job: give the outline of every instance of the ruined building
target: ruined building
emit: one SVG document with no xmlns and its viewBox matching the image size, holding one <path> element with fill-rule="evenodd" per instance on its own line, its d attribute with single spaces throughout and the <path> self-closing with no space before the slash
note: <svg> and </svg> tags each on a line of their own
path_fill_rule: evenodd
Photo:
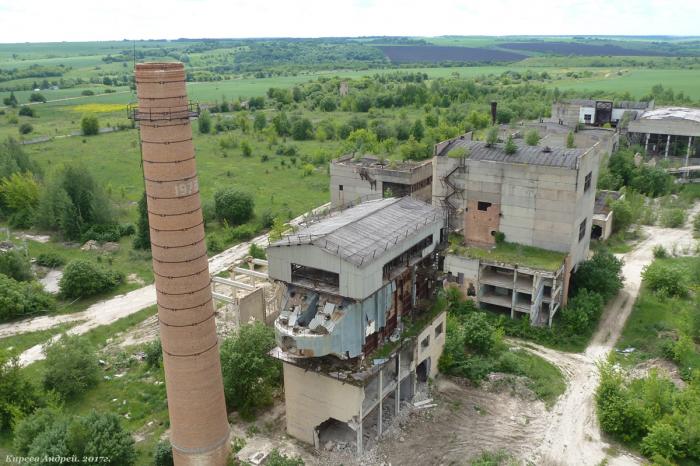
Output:
<svg viewBox="0 0 700 466">
<path fill-rule="evenodd" d="M 480 304 L 508 312 L 512 317 L 527 314 L 534 325 L 551 325 L 552 318 L 559 308 L 566 303 L 569 278 L 579 263 L 588 257 L 600 153 L 595 146 L 584 149 L 519 145 L 515 154 L 507 154 L 503 144 L 488 145 L 484 142 L 473 141 L 466 135 L 438 144 L 433 162 L 433 204 L 443 208 L 452 230 L 459 233 L 451 238 L 452 245 L 445 258 L 444 269 L 466 294 Z"/>
<path fill-rule="evenodd" d="M 369 200 L 382 198 L 410 196 L 416 199 L 430 203 L 432 192 L 432 169 L 431 160 L 421 161 L 386 162 L 371 156 L 356 158 L 351 155 L 346 155 L 332 161 L 330 167 L 330 179 L 331 203 L 332 207 L 339 207 L 353 205 Z"/>
<path fill-rule="evenodd" d="M 665 107 L 646 111 L 634 121 L 630 122 L 628 130 L 631 141 L 644 146 L 646 154 L 667 157 L 671 156 L 684 157 L 688 166 L 688 159 L 700 157 L 700 109 L 696 108 L 676 107 Z"/>
<path fill-rule="evenodd" d="M 361 453 L 367 443 L 381 433 L 388 419 L 399 411 L 401 400 L 411 400 L 417 388 L 437 373 L 437 362 L 444 346 L 445 312 L 434 305 L 433 297 L 437 264 L 437 248 L 445 234 L 442 210 L 409 197 L 372 200 L 335 214 L 291 234 L 272 244 L 267 250 L 269 276 L 286 286 L 281 313 L 274 324 L 278 346 L 271 354 L 283 361 L 287 428 L 289 435 L 319 447 L 329 442 L 344 445 Z"/>
<path fill-rule="evenodd" d="M 554 122 L 574 128 L 579 125 L 602 126 L 606 124 L 612 126 L 624 125 L 628 122 L 635 119 L 644 112 L 654 108 L 654 102 L 643 102 L 621 101 L 616 102 L 608 100 L 573 99 L 555 102 L 552 105 L 551 117 Z"/>
<path fill-rule="evenodd" d="M 175 464 L 179 466 L 196 465 L 226 465 L 230 430 L 227 419 L 211 288 L 190 118 L 197 115 L 187 98 L 184 66 L 180 63 L 137 63 L 135 77 L 139 106 L 131 110 L 131 116 L 139 123 L 153 262 L 170 422 L 170 436 Z"/>
</svg>

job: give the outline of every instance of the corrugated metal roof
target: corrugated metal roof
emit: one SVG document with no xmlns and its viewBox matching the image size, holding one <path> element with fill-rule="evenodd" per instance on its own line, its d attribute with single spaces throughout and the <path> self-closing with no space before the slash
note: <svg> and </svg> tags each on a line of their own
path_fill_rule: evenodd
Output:
<svg viewBox="0 0 700 466">
<path fill-rule="evenodd" d="M 578 159 L 588 151 L 581 149 L 555 148 L 549 148 L 550 152 L 545 152 L 543 147 L 539 146 L 532 146 L 524 145 L 517 141 L 518 149 L 515 154 L 510 155 L 505 152 L 505 143 L 496 144 L 491 147 L 487 146 L 485 142 L 457 139 L 441 152 L 441 154 L 446 154 L 451 150 L 458 147 L 466 147 L 469 151 L 468 160 L 488 161 L 513 164 L 526 164 L 576 169 Z"/>
<path fill-rule="evenodd" d="M 700 123 L 700 109 L 696 108 L 678 107 L 665 107 L 647 111 L 641 115 L 640 119 L 653 120 L 676 119 L 687 120 Z"/>
<path fill-rule="evenodd" d="M 434 222 L 442 222 L 441 210 L 423 202 L 407 197 L 398 199 L 392 198 L 369 201 L 335 215 L 285 237 L 281 240 L 274 243 L 270 247 L 276 247 L 305 244 L 312 244 L 355 265 L 364 266 L 399 242 L 424 226 Z"/>
</svg>

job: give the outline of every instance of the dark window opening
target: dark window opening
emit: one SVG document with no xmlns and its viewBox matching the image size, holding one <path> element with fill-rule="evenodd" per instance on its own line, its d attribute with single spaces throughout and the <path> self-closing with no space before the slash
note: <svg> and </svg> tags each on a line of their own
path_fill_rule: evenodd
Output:
<svg viewBox="0 0 700 466">
<path fill-rule="evenodd" d="M 408 266 L 409 262 L 413 259 L 419 258 L 422 254 L 422 251 L 433 243 L 433 235 L 431 234 L 401 254 L 385 264 L 383 268 L 383 275 L 384 279 L 390 279 L 393 272 L 397 269 L 403 266 Z"/>
<path fill-rule="evenodd" d="M 488 208 L 491 207 L 492 203 L 480 201 L 478 201 L 478 205 L 477 206 L 479 211 L 487 211 Z"/>
<path fill-rule="evenodd" d="M 584 120 L 586 123 L 590 123 L 591 121 L 591 115 L 589 114 L 585 114 L 584 116 Z"/>
<path fill-rule="evenodd" d="M 586 234 L 587 219 L 583 219 L 585 220 L 580 224 L 579 231 L 579 241 L 583 240 L 585 238 Z"/>
<path fill-rule="evenodd" d="M 467 296 L 476 296 L 476 291 L 474 285 L 471 283 L 470 283 L 467 290 Z"/>
<path fill-rule="evenodd" d="M 311 282 L 315 288 L 323 285 L 335 288 L 339 288 L 339 274 L 311 267 L 295 264 L 291 264 L 292 272 L 292 282 L 305 282 L 303 281 Z"/>
<path fill-rule="evenodd" d="M 430 337 L 428 334 L 421 342 L 421 348 L 423 348 L 424 349 L 428 347 L 430 343 Z"/>
<path fill-rule="evenodd" d="M 443 333 L 443 324 L 442 322 L 436 326 L 435 331 L 435 336 L 436 338 Z"/>
<path fill-rule="evenodd" d="M 339 185 L 339 191 L 343 191 L 343 185 Z"/>
<path fill-rule="evenodd" d="M 586 192 L 590 189 L 592 180 L 592 172 L 590 172 L 586 175 L 584 185 L 584 192 Z"/>
<path fill-rule="evenodd" d="M 416 368 L 416 375 L 419 382 L 427 382 L 430 371 L 430 358 L 428 358 L 421 362 Z"/>
</svg>

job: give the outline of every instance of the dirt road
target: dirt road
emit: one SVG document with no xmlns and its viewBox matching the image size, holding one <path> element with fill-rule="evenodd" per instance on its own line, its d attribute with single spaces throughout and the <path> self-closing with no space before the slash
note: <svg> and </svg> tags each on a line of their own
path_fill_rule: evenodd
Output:
<svg viewBox="0 0 700 466">
<path fill-rule="evenodd" d="M 128 293 L 94 304 L 84 311 L 71 314 L 42 316 L 27 320 L 0 325 L 0 338 L 33 331 L 45 330 L 60 324 L 82 320 L 84 322 L 70 329 L 67 333 L 74 334 L 83 334 L 99 326 L 111 324 L 120 319 L 135 313 L 156 303 L 156 294 L 154 285 L 149 285 Z M 266 246 L 268 242 L 268 235 L 264 234 L 246 242 L 241 243 L 209 259 L 210 274 L 214 275 L 224 270 L 245 257 L 248 253 L 250 245 L 254 243 L 260 246 Z M 19 357 L 20 365 L 25 366 L 44 358 L 42 349 L 43 343 L 25 350 Z M 289 222 L 293 225 L 299 225 L 304 219 L 306 215 L 302 215 Z M 327 208 L 329 203 L 314 209 L 315 212 Z"/>
<path fill-rule="evenodd" d="M 694 253 L 691 219 L 700 209 L 700 205 L 696 205 L 689 214 L 689 220 L 683 229 L 668 229 L 656 227 L 644 227 L 645 240 L 624 256 L 623 274 L 625 278 L 624 287 L 616 299 L 606 307 L 597 331 L 583 354 L 570 354 L 527 343 L 533 352 L 559 367 L 567 377 L 568 386 L 566 391 L 547 415 L 545 435 L 539 446 L 526 458 L 535 464 L 554 465 L 596 465 L 607 457 L 610 465 L 632 465 L 643 464 L 641 459 L 628 454 L 609 457 L 610 445 L 602 438 L 595 412 L 594 393 L 599 381 L 596 363 L 605 360 L 617 341 L 631 312 L 641 285 L 641 272 L 653 259 L 653 248 L 660 244 L 670 251 L 675 251 L 679 254 Z"/>
</svg>

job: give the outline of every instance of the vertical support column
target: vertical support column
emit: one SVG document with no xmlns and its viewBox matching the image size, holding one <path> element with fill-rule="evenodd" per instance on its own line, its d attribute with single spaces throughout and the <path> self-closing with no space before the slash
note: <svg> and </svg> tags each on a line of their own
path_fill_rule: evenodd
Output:
<svg viewBox="0 0 700 466">
<path fill-rule="evenodd" d="M 383 422 L 383 368 L 379 373 L 379 384 L 378 393 L 379 397 L 378 412 L 378 436 L 381 437 L 383 430 L 382 428 Z"/>
<path fill-rule="evenodd" d="M 666 158 L 668 157 L 671 140 L 671 134 L 667 135 L 667 140 L 665 149 L 665 153 L 664 157 Z"/>
<path fill-rule="evenodd" d="M 361 456 L 363 453 L 363 413 L 362 406 L 360 406 L 359 419 L 359 424 L 357 432 L 357 438 L 356 442 L 357 450 L 357 457 Z"/>
<path fill-rule="evenodd" d="M 397 356 L 398 365 L 397 372 L 397 385 L 395 395 L 395 405 L 396 403 L 395 410 L 397 416 L 400 410 L 400 397 L 401 375 L 401 349 L 400 347 Z"/>
<path fill-rule="evenodd" d="M 223 466 L 227 463 L 230 429 L 227 418 L 205 238 L 188 101 L 185 83 L 185 71 L 182 63 L 145 63 L 136 65 L 135 76 L 139 106 L 134 116 L 139 123 L 153 262 L 170 425 L 170 436 L 175 466 Z"/>
<path fill-rule="evenodd" d="M 688 142 L 687 153 L 686 151 L 685 166 L 688 167 L 689 165 L 689 160 L 691 153 L 691 149 L 693 146 L 693 136 L 690 136 Z M 685 175 L 686 179 L 689 177 L 689 173 L 686 169 Z"/>
<path fill-rule="evenodd" d="M 650 139 L 650 133 L 646 133 L 645 150 L 645 156 L 648 152 L 648 147 Z"/>
</svg>

